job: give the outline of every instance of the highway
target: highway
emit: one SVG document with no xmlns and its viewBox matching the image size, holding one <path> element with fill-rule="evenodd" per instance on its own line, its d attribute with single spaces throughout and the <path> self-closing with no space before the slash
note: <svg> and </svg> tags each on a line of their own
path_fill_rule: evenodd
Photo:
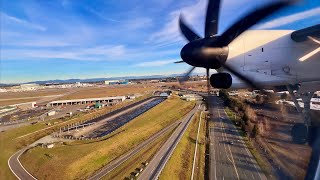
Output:
<svg viewBox="0 0 320 180">
<path fill-rule="evenodd" d="M 127 153 L 114 160 L 97 173 L 88 179 L 91 180 L 96 180 L 100 179 L 119 166 L 137 153 L 148 145 L 156 140 L 166 133 L 174 128 L 179 124 L 182 122 L 180 121 L 178 121 L 168 126 L 152 136 L 148 139 L 140 144 L 136 147 Z"/>
<path fill-rule="evenodd" d="M 227 116 L 224 110 L 223 101 L 219 97 L 213 96 L 210 99 L 212 106 L 210 110 L 211 116 L 210 120 L 214 123 L 209 127 L 210 151 L 209 179 L 215 180 L 216 179 L 263 179 L 263 180 L 267 179 L 249 150 L 231 120 Z"/>
<path fill-rule="evenodd" d="M 147 166 L 143 172 L 139 175 L 138 179 L 144 180 L 149 179 L 158 179 L 159 176 L 173 152 L 176 146 L 179 142 L 184 133 L 191 121 L 195 113 L 196 113 L 200 106 L 201 105 L 197 104 L 194 109 L 190 112 L 183 118 L 182 122 L 173 133 L 169 138 L 159 150 L 152 159 Z"/>
</svg>

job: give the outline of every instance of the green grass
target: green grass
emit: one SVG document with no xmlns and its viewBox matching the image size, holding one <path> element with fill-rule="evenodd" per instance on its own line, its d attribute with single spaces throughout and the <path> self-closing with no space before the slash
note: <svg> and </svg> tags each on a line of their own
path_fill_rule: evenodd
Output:
<svg viewBox="0 0 320 180">
<path fill-rule="evenodd" d="M 166 165 L 161 174 L 159 179 L 190 179 L 192 171 L 193 162 L 196 139 L 199 121 L 200 113 L 197 113 L 184 134 Z M 199 136 L 199 140 L 196 165 L 194 179 L 204 179 L 205 163 L 205 128 L 206 130 L 205 123 L 206 125 L 204 118 L 203 118 L 201 124 L 200 132 Z M 204 113 L 203 113 L 202 117 L 206 117 Z"/>
<path fill-rule="evenodd" d="M 105 108 L 94 112 L 85 114 L 81 113 L 72 117 L 65 118 L 62 120 L 58 120 L 56 119 L 48 121 L 42 122 L 32 125 L 25 126 L 5 131 L 6 132 L 0 132 L 0 147 L 1 151 L 0 156 L 0 179 L 16 179 L 15 177 L 9 168 L 7 162 L 11 155 L 15 153 L 15 152 L 32 143 L 39 139 L 56 131 L 61 127 L 65 126 L 69 124 L 82 121 L 87 120 L 108 112 L 122 107 L 128 104 L 128 103 L 124 103 L 113 106 Z M 45 124 L 49 122 L 55 125 L 49 126 Z M 57 125 L 53 123 L 58 122 Z M 136 100 L 142 100 L 140 98 Z M 132 103 L 136 101 L 133 101 L 129 103 Z"/>
<path fill-rule="evenodd" d="M 139 152 L 129 159 L 125 161 L 125 162 L 102 178 L 103 179 L 107 180 L 120 179 L 125 179 L 126 177 L 130 177 L 131 173 L 135 172 L 136 168 L 146 167 L 142 164 L 148 161 L 149 163 L 152 158 L 158 151 L 165 142 L 170 136 L 176 128 L 173 128 L 157 139 L 153 142 L 148 145 Z"/>
<path fill-rule="evenodd" d="M 19 128 L 14 129 L 3 132 L 0 133 L 0 147 L 1 151 L 0 156 L 0 179 L 4 178 L 5 179 L 15 179 L 15 177 L 10 170 L 8 166 L 7 161 L 12 154 L 31 143 L 52 132 L 62 124 L 63 123 L 57 120 L 52 120 L 50 121 L 46 121 L 52 123 L 56 122 L 60 122 L 57 126 L 50 128 L 45 131 L 41 131 L 22 138 L 17 138 L 19 137 L 48 127 L 44 122 L 33 125 L 26 126 Z"/>
<path fill-rule="evenodd" d="M 98 170 L 111 161 L 120 156 L 165 127 L 181 118 L 193 108 L 195 104 L 194 102 L 188 102 L 175 98 L 170 98 L 138 117 L 131 121 L 114 132 L 112 137 L 104 140 L 93 143 L 89 141 L 78 141 L 70 143 L 58 145 L 51 149 L 46 149 L 39 147 L 33 148 L 23 155 L 21 157 L 21 161 L 30 172 L 40 179 L 83 179 L 89 176 L 93 173 Z"/>
</svg>

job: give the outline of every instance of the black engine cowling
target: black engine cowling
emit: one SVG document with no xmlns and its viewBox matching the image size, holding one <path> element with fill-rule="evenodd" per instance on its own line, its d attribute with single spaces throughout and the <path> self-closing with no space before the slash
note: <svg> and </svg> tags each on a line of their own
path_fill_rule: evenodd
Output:
<svg viewBox="0 0 320 180">
<path fill-rule="evenodd" d="M 210 83 L 212 87 L 222 89 L 227 89 L 231 87 L 232 83 L 232 78 L 230 74 L 228 73 L 219 73 L 215 74 L 212 74 L 210 78 Z"/>
</svg>

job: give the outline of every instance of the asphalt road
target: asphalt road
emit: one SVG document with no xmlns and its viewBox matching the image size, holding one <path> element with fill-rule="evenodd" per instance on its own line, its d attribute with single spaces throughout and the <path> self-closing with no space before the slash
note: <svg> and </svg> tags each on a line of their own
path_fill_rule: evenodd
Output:
<svg viewBox="0 0 320 180">
<path fill-rule="evenodd" d="M 154 179 L 158 179 L 159 176 L 164 167 L 172 154 L 176 146 L 180 140 L 191 121 L 194 115 L 197 111 L 200 106 L 201 105 L 197 104 L 194 109 L 190 112 L 183 118 L 182 122 L 173 133 L 169 138 L 159 150 L 152 159 L 147 166 L 142 172 L 139 176 L 138 179 L 144 180 L 149 179 L 147 180 Z"/>
<path fill-rule="evenodd" d="M 157 133 L 152 136 L 148 139 L 139 145 L 129 152 L 116 159 L 111 162 L 101 170 L 98 173 L 87 179 L 92 180 L 96 180 L 100 179 L 119 166 L 137 153 L 148 145 L 153 142 L 160 137 L 170 130 L 171 130 L 178 125 L 182 121 L 178 121 L 174 123 L 163 129 Z"/>
<path fill-rule="evenodd" d="M 228 117 L 224 110 L 223 101 L 218 97 L 212 96 L 210 101 L 213 107 L 210 109 L 211 113 L 211 119 L 214 123 L 213 126 L 209 126 L 210 152 L 209 178 L 213 180 L 218 179 L 259 179 L 267 179 L 249 150 L 238 132 L 236 128 Z M 229 143 L 232 142 L 233 144 Z"/>
<path fill-rule="evenodd" d="M 35 180 L 36 178 L 29 172 L 24 168 L 19 159 L 20 156 L 28 149 L 34 147 L 40 143 L 45 143 L 43 144 L 57 142 L 61 142 L 66 141 L 64 142 L 72 141 L 70 140 L 56 138 L 52 138 L 51 135 L 48 135 L 38 140 L 24 148 L 18 151 L 14 154 L 8 159 L 8 165 L 13 174 L 20 180 Z"/>
<path fill-rule="evenodd" d="M 19 160 L 20 155 L 28 148 L 25 148 L 20 150 L 11 156 L 8 161 L 8 165 L 11 170 L 17 178 L 17 179 L 22 180 L 32 180 L 37 179 L 34 177 L 27 171 L 25 169 L 22 165 Z"/>
</svg>

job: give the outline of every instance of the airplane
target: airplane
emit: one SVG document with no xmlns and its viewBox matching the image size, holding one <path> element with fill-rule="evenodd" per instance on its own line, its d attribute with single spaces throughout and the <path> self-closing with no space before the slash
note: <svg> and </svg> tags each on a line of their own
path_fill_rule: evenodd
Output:
<svg viewBox="0 0 320 180">
<path fill-rule="evenodd" d="M 275 12 L 292 4 L 288 1 L 280 1 L 271 3 L 252 12 L 237 21 L 218 36 L 219 11 L 220 9 L 220 0 L 209 0 L 206 13 L 204 38 L 195 32 L 185 23 L 182 15 L 180 15 L 179 22 L 180 31 L 189 42 L 182 48 L 180 53 L 182 60 L 175 63 L 186 63 L 192 66 L 192 67 L 179 82 L 183 82 L 187 80 L 189 76 L 196 67 L 201 67 L 206 69 L 207 74 L 208 94 L 210 86 L 220 89 L 232 89 L 249 88 L 258 89 L 262 91 L 267 88 L 282 89 L 288 90 L 298 111 L 303 114 L 304 124 L 297 124 L 299 131 L 292 131 L 293 136 L 303 133 L 304 141 L 301 143 L 306 143 L 310 129 L 311 122 L 310 115 L 310 101 L 315 91 L 320 90 L 320 24 L 294 31 L 290 30 L 247 30 L 251 27 Z M 320 167 L 319 163 L 320 145 L 320 133 L 318 130 L 314 135 L 318 139 L 312 142 L 312 146 L 313 150 L 306 179 L 315 179 L 320 177 Z M 304 109 L 302 110 L 299 105 L 297 100 L 297 96 L 301 97 L 304 104 Z M 218 72 L 213 74 L 209 77 L 209 69 L 214 69 Z"/>
</svg>

